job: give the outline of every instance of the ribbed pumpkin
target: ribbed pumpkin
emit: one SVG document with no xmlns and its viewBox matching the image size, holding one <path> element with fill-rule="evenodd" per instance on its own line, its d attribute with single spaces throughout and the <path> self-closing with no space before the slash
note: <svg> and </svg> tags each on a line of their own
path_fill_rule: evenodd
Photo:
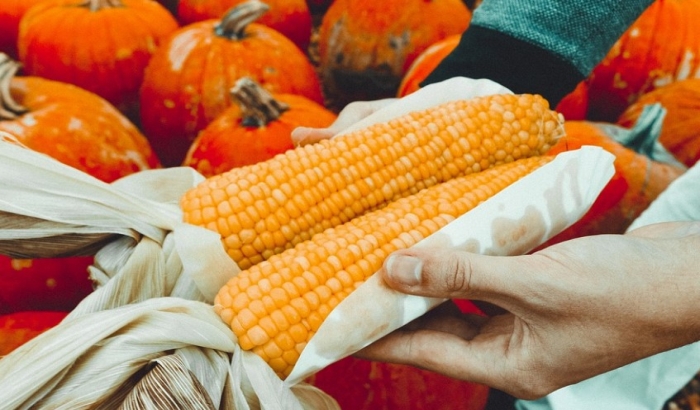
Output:
<svg viewBox="0 0 700 410">
<path fill-rule="evenodd" d="M 18 347 L 30 340 L 60 323 L 68 313 L 63 312 L 45 311 L 28 311 L 26 312 L 18 312 L 0 316 L 0 358 L 8 354 Z"/>
<path fill-rule="evenodd" d="M 231 91 L 231 96 L 236 103 L 232 105 L 202 130 L 192 145 L 183 165 L 191 166 L 207 177 L 222 173 L 230 169 L 263 161 L 295 147 L 290 137 L 292 130 L 299 126 L 307 126 L 317 128 L 326 128 L 336 119 L 336 114 L 321 105 L 302 96 L 290 94 L 279 94 L 273 95 L 250 78 L 244 77 L 238 81 Z"/>
<path fill-rule="evenodd" d="M 312 15 L 305 0 L 264 0 L 269 7 L 269 11 L 256 20 L 256 23 L 268 26 L 282 33 L 295 43 L 300 49 L 306 52 L 310 42 L 312 29 Z M 178 4 L 177 17 L 181 24 L 185 25 L 204 20 L 220 18 L 227 11 L 246 0 L 180 0 Z"/>
<path fill-rule="evenodd" d="M 434 70 L 447 55 L 453 51 L 460 41 L 461 35 L 457 34 L 446 37 L 438 41 L 427 48 L 415 59 L 401 80 L 397 94 L 398 97 L 402 97 L 416 91 L 420 88 L 420 83 L 427 78 L 430 73 Z"/>
<path fill-rule="evenodd" d="M 595 67 L 588 80 L 590 101 L 587 120 L 615 122 L 620 114 L 641 95 L 657 88 L 682 79 L 700 77 L 700 33 L 697 22 L 700 21 L 700 0 L 656 0 L 649 7 L 627 30 L 611 49 L 602 62 Z"/>
<path fill-rule="evenodd" d="M 138 95 L 143 76 L 143 72 L 151 56 L 164 37 L 173 32 L 179 25 L 166 8 L 153 0 L 52 0 L 43 2 L 32 8 L 21 20 L 18 41 L 19 56 L 26 74 L 77 85 L 104 98 L 130 118 L 134 122 L 138 122 Z"/>
<path fill-rule="evenodd" d="M 0 51 L 8 55 L 13 58 L 18 58 L 17 45 L 17 41 L 20 21 L 24 14 L 34 5 L 45 0 L 2 0 L 2 5 L 0 8 Z"/>
<path fill-rule="evenodd" d="M 686 79 L 669 84 L 642 95 L 639 99 L 625 110 L 617 121 L 619 125 L 629 128 L 634 125 L 641 114 L 645 106 L 650 104 L 659 103 L 666 109 L 666 117 L 659 138 L 661 143 L 675 158 L 689 167 L 693 165 L 700 160 L 700 79 Z"/>
<path fill-rule="evenodd" d="M 181 165 L 190 146 L 200 131 L 232 104 L 229 92 L 239 78 L 250 77 L 273 93 L 290 93 L 304 96 L 323 105 L 321 85 L 314 68 L 307 56 L 290 40 L 272 28 L 253 22 L 268 9 L 262 2 L 251 0 L 232 9 L 220 20 L 214 19 L 191 24 L 178 30 L 156 52 L 147 67 L 141 93 L 141 126 L 165 166 Z"/>
<path fill-rule="evenodd" d="M 349 102 L 356 100 L 370 100 L 396 96 L 399 84 L 409 67 L 422 51 L 439 40 L 448 36 L 462 33 L 467 27 L 471 19 L 471 12 L 461 0 L 394 0 L 384 1 L 362 0 L 334 0 L 322 18 L 318 36 L 319 64 L 320 74 L 327 94 L 335 99 L 332 103 L 334 107 L 341 108 Z"/>
<path fill-rule="evenodd" d="M 600 234 L 622 234 L 631 224 L 669 184 L 683 173 L 683 169 L 667 164 L 655 161 L 615 141 L 609 133 L 615 129 L 615 124 L 586 121 L 568 121 L 564 123 L 566 136 L 562 138 L 549 150 L 549 154 L 554 155 L 558 153 L 577 149 L 584 145 L 598 146 L 615 155 L 615 173 L 610 181 L 604 188 L 588 212 L 577 222 L 547 242 L 543 247 L 577 237 Z"/>
<path fill-rule="evenodd" d="M 481 410 L 485 408 L 490 389 L 484 385 L 457 380 L 435 373 L 403 365 L 368 361 L 351 357 L 347 357 L 323 369 L 310 378 L 308 382 L 318 387 L 336 399 L 341 409 L 359 410 Z"/>
</svg>

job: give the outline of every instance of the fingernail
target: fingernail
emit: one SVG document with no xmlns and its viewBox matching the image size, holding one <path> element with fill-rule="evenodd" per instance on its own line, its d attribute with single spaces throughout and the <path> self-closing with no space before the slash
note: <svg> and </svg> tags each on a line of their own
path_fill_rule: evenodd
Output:
<svg viewBox="0 0 700 410">
<path fill-rule="evenodd" d="M 386 261 L 386 267 L 389 277 L 395 281 L 408 286 L 413 286 L 421 283 L 422 265 L 423 265 L 421 260 L 415 257 L 400 255 L 390 255 Z"/>
</svg>

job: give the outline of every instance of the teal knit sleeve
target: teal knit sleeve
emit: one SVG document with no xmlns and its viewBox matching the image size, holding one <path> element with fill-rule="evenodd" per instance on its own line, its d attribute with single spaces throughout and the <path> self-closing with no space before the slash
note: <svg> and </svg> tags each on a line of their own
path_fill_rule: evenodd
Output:
<svg viewBox="0 0 700 410">
<path fill-rule="evenodd" d="M 605 0 L 589 1 L 571 0 L 565 1 L 543 0 L 485 0 L 474 12 L 471 24 L 501 32 L 546 50 L 569 62 L 584 75 L 588 74 L 605 55 L 619 37 L 654 0 Z"/>
</svg>

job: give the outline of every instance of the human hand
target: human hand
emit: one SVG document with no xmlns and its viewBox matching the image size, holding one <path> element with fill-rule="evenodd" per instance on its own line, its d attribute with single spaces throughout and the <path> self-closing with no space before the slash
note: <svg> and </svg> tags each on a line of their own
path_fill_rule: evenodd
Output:
<svg viewBox="0 0 700 410">
<path fill-rule="evenodd" d="M 322 129 L 302 127 L 295 128 L 291 135 L 292 140 L 296 146 L 311 144 L 344 133 L 363 128 L 375 123 L 387 121 L 410 112 L 424 109 L 453 100 L 474 98 L 480 96 L 511 93 L 511 91 L 497 83 L 487 79 L 473 79 L 461 77 L 455 77 L 438 83 L 430 84 L 402 98 L 390 98 L 372 101 L 359 101 L 348 104 L 339 114 L 337 119 L 330 127 Z"/>
<path fill-rule="evenodd" d="M 478 255 L 460 251 L 420 248 L 398 251 L 388 258 L 380 273 L 388 286 L 405 293 L 435 297 L 481 300 L 502 307 L 507 313 L 494 316 L 463 315 L 453 306 L 444 304 L 355 354 L 366 359 L 408 364 L 457 378 L 486 384 L 525 399 L 539 398 L 555 390 L 654 354 L 700 340 L 700 318 L 697 314 L 697 296 L 700 291 L 700 222 L 651 224 L 624 235 L 602 235 L 581 238 L 557 244 L 531 255 L 506 257 Z"/>
</svg>

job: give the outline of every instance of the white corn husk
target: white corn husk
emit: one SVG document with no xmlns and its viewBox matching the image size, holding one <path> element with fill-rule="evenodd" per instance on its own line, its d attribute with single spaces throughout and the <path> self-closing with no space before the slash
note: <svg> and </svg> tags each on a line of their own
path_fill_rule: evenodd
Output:
<svg viewBox="0 0 700 410">
<path fill-rule="evenodd" d="M 95 263 L 89 270 L 99 287 L 76 307 L 59 325 L 30 341 L 0 360 L 0 409 L 48 408 L 53 409 L 123 408 L 136 409 L 338 409 L 337 402 L 318 389 L 303 383 L 293 387 L 286 386 L 258 356 L 239 348 L 231 331 L 214 312 L 211 303 L 215 294 L 227 279 L 238 272 L 238 267 L 224 252 L 218 235 L 207 230 L 182 223 L 177 199 L 204 178 L 188 167 L 147 171 L 107 184 L 45 156 L 21 147 L 6 136 L 0 143 L 0 253 L 19 258 L 37 258 L 95 253 Z"/>
</svg>

